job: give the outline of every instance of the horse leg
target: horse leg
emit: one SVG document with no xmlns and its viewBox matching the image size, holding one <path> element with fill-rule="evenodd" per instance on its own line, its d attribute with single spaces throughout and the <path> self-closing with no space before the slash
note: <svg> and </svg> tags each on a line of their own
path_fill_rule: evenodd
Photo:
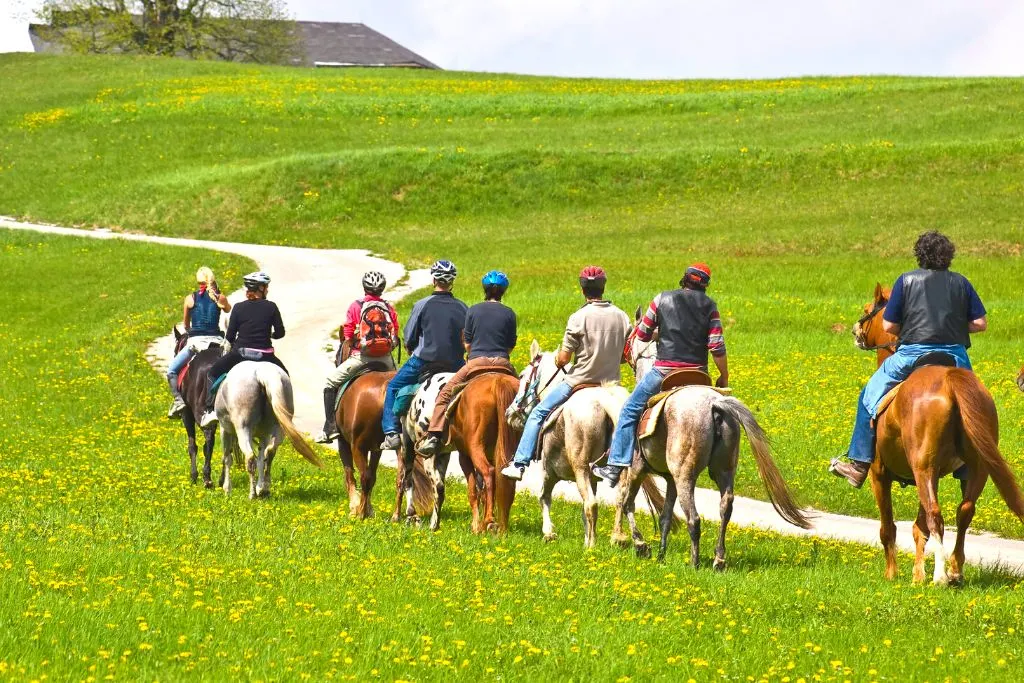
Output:
<svg viewBox="0 0 1024 683">
<path fill-rule="evenodd" d="M 188 440 L 188 452 L 190 460 L 190 480 L 193 485 L 198 481 L 197 458 L 198 448 L 196 438 L 196 423 L 194 415 L 187 408 L 182 412 L 181 419 L 187 434 Z"/>
<path fill-rule="evenodd" d="M 468 455 L 460 452 L 460 465 L 463 471 L 466 482 L 468 500 L 471 513 L 471 530 L 473 534 L 481 533 L 482 530 L 480 521 L 481 517 L 479 507 L 480 487 L 478 487 L 478 475 Z"/>
<path fill-rule="evenodd" d="M 420 520 L 415 508 L 414 489 L 414 482 L 413 469 L 415 465 L 416 454 L 411 440 L 403 433 L 402 440 L 403 444 L 402 453 L 405 458 L 406 474 L 403 484 L 405 488 L 406 504 L 406 517 L 407 523 L 419 525 Z"/>
<path fill-rule="evenodd" d="M 726 547 L 725 543 L 726 533 L 733 509 L 734 499 L 734 480 L 735 470 L 717 472 L 716 477 L 720 492 L 720 526 L 713 564 L 714 571 L 723 571 L 726 567 Z"/>
<path fill-rule="evenodd" d="M 965 559 L 964 548 L 966 534 L 975 513 L 976 501 L 984 487 L 987 479 L 987 474 L 971 471 L 969 480 L 961 481 L 962 500 L 957 511 L 957 530 L 955 546 L 950 561 L 949 583 L 957 587 L 963 584 L 963 571 Z"/>
<path fill-rule="evenodd" d="M 542 511 L 542 529 L 543 539 L 547 542 L 551 542 L 557 539 L 557 537 L 551 517 L 551 505 L 553 490 L 558 481 L 554 474 L 545 469 L 540 500 Z"/>
<path fill-rule="evenodd" d="M 935 556 L 935 564 L 933 572 L 933 583 L 937 585 L 944 585 L 948 583 L 948 577 L 946 567 L 946 553 L 943 545 L 944 525 L 940 507 L 937 500 L 938 479 L 932 468 L 915 471 L 915 476 L 921 508 L 919 519 L 922 513 L 927 526 L 927 543 L 925 547 L 926 551 L 931 550 Z"/>
<path fill-rule="evenodd" d="M 366 519 L 372 517 L 374 512 L 372 502 L 372 492 L 375 485 L 381 452 L 377 450 L 369 451 L 369 457 L 366 465 L 361 474 L 361 488 L 360 503 L 357 515 L 360 519 Z"/>
<path fill-rule="evenodd" d="M 221 477 L 221 482 L 225 495 L 229 495 L 231 491 L 231 486 L 230 467 L 232 463 L 236 437 L 222 428 L 222 449 L 223 455 Z"/>
<path fill-rule="evenodd" d="M 689 483 L 689 488 L 681 488 L 674 478 L 666 478 L 666 485 L 665 502 L 660 521 L 660 544 L 658 556 L 658 562 L 664 562 L 667 551 L 668 541 L 671 529 L 676 501 L 680 493 L 682 506 L 687 518 L 687 523 L 691 540 L 691 561 L 695 569 L 699 566 L 699 554 L 700 520 L 693 499 L 693 484 Z M 680 482 L 685 486 L 688 482 Z"/>
<path fill-rule="evenodd" d="M 584 549 L 591 549 L 595 547 L 598 515 L 598 501 L 596 496 L 595 485 L 587 462 L 583 462 L 583 467 L 575 472 L 576 476 L 576 483 L 583 502 L 582 511 L 582 518 L 584 529 Z"/>
<path fill-rule="evenodd" d="M 642 469 L 643 465 L 636 465 L 623 471 L 617 488 L 618 494 L 612 531 L 610 540 L 612 544 L 623 548 L 628 547 L 631 537 L 624 532 L 622 522 L 625 515 L 633 502 L 629 493 L 634 490 L 633 483 L 642 479 L 645 473 Z"/>
<path fill-rule="evenodd" d="M 359 496 L 355 481 L 352 448 L 349 442 L 343 436 L 339 436 L 337 440 L 337 449 L 339 454 L 339 458 L 343 466 L 346 489 L 349 502 L 349 510 L 350 514 L 354 514 L 355 502 Z"/>
<path fill-rule="evenodd" d="M 204 463 L 202 473 L 205 488 L 210 489 L 214 487 L 212 480 L 212 455 L 214 450 L 216 437 L 216 426 L 212 426 L 203 430 L 204 438 L 204 444 L 203 448 L 204 456 Z"/>
<path fill-rule="evenodd" d="M 404 455 L 400 453 L 397 458 L 396 467 L 396 497 L 392 516 L 390 521 L 394 523 L 398 522 L 401 518 L 401 510 L 403 486 L 406 468 L 405 464 Z"/>
<path fill-rule="evenodd" d="M 892 479 L 886 474 L 877 475 L 873 468 L 870 475 L 872 489 L 879 510 L 880 522 L 880 539 L 886 559 L 885 577 L 890 580 L 896 578 L 898 571 L 896 551 L 896 526 L 894 520 L 891 491 Z"/>
<path fill-rule="evenodd" d="M 651 551 L 640 530 L 635 517 L 635 501 L 646 472 L 642 469 L 629 479 L 629 488 L 624 493 L 626 501 L 625 510 L 630 529 L 635 552 L 638 558 L 647 558 L 651 557 Z M 633 467 L 626 471 L 631 472 Z M 621 480 L 619 486 L 623 486 Z"/>
<path fill-rule="evenodd" d="M 430 525 L 431 531 L 438 531 L 440 527 L 440 523 L 441 513 L 446 494 L 445 483 L 445 478 L 450 459 L 450 453 L 439 453 L 433 457 L 434 472 L 435 502 L 431 518 Z"/>
<path fill-rule="evenodd" d="M 925 554 L 926 544 L 929 538 L 929 532 L 927 526 L 926 513 L 923 506 L 919 504 L 919 511 L 913 526 L 913 536 L 915 543 L 915 558 L 912 577 L 913 583 L 920 583 L 924 581 L 925 577 Z"/>
</svg>

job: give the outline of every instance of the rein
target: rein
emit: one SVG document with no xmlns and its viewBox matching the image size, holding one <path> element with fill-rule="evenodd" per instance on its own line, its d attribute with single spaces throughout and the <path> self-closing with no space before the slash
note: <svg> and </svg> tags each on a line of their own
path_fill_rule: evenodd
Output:
<svg viewBox="0 0 1024 683">
<path fill-rule="evenodd" d="M 542 355 L 537 355 L 531 362 L 530 366 L 531 370 L 527 380 L 527 388 L 523 393 L 520 399 L 516 404 L 520 410 L 525 408 L 530 399 L 530 387 L 534 387 L 539 373 L 539 368 Z M 559 375 L 566 372 L 564 366 L 557 369 L 557 370 L 539 391 L 534 388 L 532 393 L 539 399 L 542 393 L 543 394 Z"/>
<path fill-rule="evenodd" d="M 887 302 L 885 303 L 876 303 L 873 309 L 864 315 L 857 321 L 856 325 L 861 326 L 875 318 L 880 312 L 884 311 Z M 896 341 L 868 346 L 864 346 L 858 345 L 861 350 L 869 351 L 882 349 L 893 350 L 898 346 L 898 339 Z"/>
</svg>

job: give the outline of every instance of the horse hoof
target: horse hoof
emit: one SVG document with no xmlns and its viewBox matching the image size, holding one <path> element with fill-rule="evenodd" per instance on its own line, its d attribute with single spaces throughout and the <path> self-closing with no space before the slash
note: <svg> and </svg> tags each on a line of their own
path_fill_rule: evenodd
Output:
<svg viewBox="0 0 1024 683">
<path fill-rule="evenodd" d="M 264 490 L 260 491 L 257 492 L 257 497 L 260 498 L 269 498 L 270 496 L 270 492 L 269 488 Z"/>
<path fill-rule="evenodd" d="M 623 535 L 621 536 L 613 536 L 610 540 L 611 545 L 623 549 L 627 549 L 630 545 L 630 537 Z"/>
<path fill-rule="evenodd" d="M 486 525 L 486 531 L 492 533 L 496 533 L 498 530 L 498 526 L 495 522 L 491 522 Z"/>
<path fill-rule="evenodd" d="M 956 588 L 962 588 L 964 584 L 964 579 L 962 574 L 950 574 L 948 580 L 948 586 Z"/>
<path fill-rule="evenodd" d="M 198 479 L 198 474 L 196 473 L 191 475 L 190 476 L 190 483 L 194 485 L 197 483 Z"/>
<path fill-rule="evenodd" d="M 723 559 L 715 558 L 713 562 L 713 567 L 714 571 L 719 572 L 724 572 L 726 568 L 726 561 Z"/>
<path fill-rule="evenodd" d="M 948 586 L 950 582 L 949 576 L 945 574 L 933 577 L 933 585 L 940 586 Z"/>
<path fill-rule="evenodd" d="M 559 538 L 556 532 L 552 532 L 543 535 L 543 540 L 548 543 L 554 542 Z"/>
<path fill-rule="evenodd" d="M 211 489 L 215 488 L 214 484 L 211 480 L 208 480 L 204 481 L 204 487 L 207 489 Z"/>
<path fill-rule="evenodd" d="M 637 557 L 641 559 L 649 559 L 652 555 L 650 547 L 645 543 L 635 545 L 635 552 Z"/>
<path fill-rule="evenodd" d="M 406 517 L 406 524 L 410 526 L 421 526 L 421 519 L 416 515 L 410 515 Z"/>
</svg>

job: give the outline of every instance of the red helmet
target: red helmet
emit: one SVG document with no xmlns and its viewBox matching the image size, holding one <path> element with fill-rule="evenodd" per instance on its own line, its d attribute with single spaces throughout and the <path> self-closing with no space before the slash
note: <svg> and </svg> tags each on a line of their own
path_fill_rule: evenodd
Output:
<svg viewBox="0 0 1024 683">
<path fill-rule="evenodd" d="M 586 267 L 580 272 L 579 279 L 580 285 L 583 286 L 589 284 L 605 283 L 607 279 L 604 269 L 599 266 L 590 265 Z"/>
<path fill-rule="evenodd" d="M 687 267 L 681 284 L 687 283 L 701 288 L 705 288 L 710 284 L 711 278 L 711 271 L 709 266 L 704 263 L 695 263 Z"/>
</svg>

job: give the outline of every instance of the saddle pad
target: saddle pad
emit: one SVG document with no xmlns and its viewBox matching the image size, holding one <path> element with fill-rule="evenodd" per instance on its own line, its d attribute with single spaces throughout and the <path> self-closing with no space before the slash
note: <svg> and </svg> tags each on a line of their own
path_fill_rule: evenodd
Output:
<svg viewBox="0 0 1024 683">
<path fill-rule="evenodd" d="M 364 375 L 377 371 L 388 372 L 392 369 L 383 364 L 370 363 L 361 367 L 356 374 L 340 386 L 335 399 L 335 412 L 340 405 L 342 397 L 351 384 Z"/>
<path fill-rule="evenodd" d="M 212 395 L 216 396 L 218 392 L 221 385 L 226 378 L 228 373 L 225 373 L 216 378 L 210 388 L 209 391 Z"/>
<path fill-rule="evenodd" d="M 877 421 L 889 406 L 893 403 L 901 388 L 903 383 L 901 382 L 883 396 L 877 407 L 875 417 L 872 421 L 873 423 L 877 423 Z"/>
<path fill-rule="evenodd" d="M 660 392 L 649 399 L 647 405 L 648 410 L 663 401 L 673 394 L 687 386 L 705 386 L 707 385 L 681 385 L 665 391 Z M 728 396 L 732 395 L 732 389 L 729 387 L 719 387 L 707 386 L 712 389 L 723 396 Z"/>
<path fill-rule="evenodd" d="M 394 414 L 399 417 L 405 415 L 408 411 L 411 405 L 413 398 L 423 384 L 417 383 L 401 388 L 397 394 L 393 409 Z"/>
<path fill-rule="evenodd" d="M 177 382 L 177 387 L 180 393 L 182 389 L 184 381 L 190 369 L 192 362 L 196 356 L 192 356 L 181 371 L 179 372 Z"/>
</svg>

